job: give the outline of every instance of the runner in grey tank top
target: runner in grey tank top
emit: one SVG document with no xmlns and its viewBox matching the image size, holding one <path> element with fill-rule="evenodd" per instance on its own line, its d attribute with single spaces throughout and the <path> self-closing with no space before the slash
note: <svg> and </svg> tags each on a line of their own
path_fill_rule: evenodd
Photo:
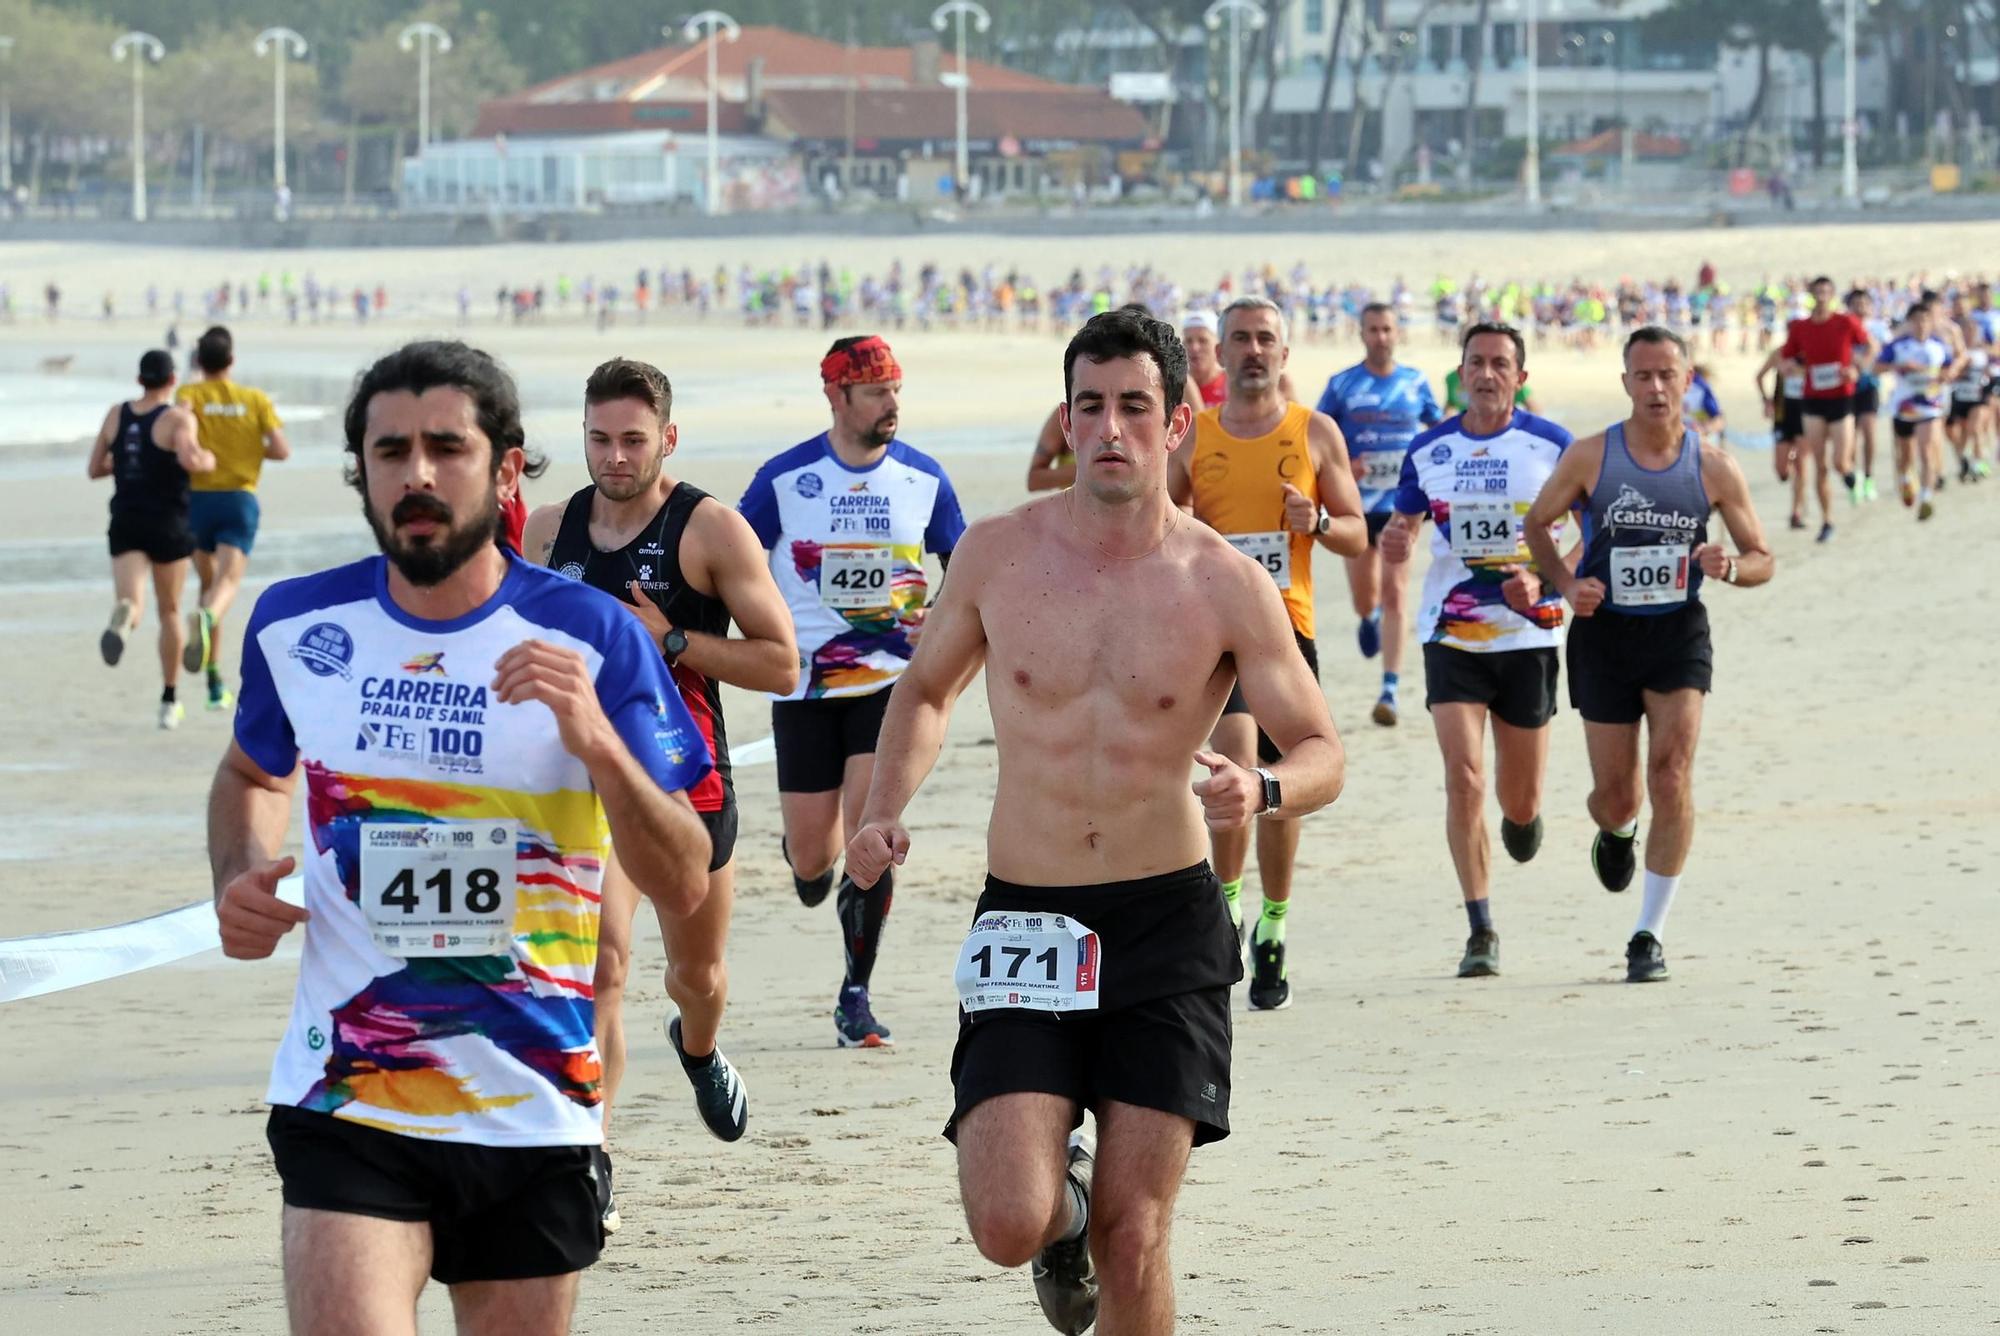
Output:
<svg viewBox="0 0 2000 1336">
<path fill-rule="evenodd" d="M 1575 614 L 1566 643 L 1570 701 L 1584 720 L 1594 783 L 1587 807 L 1599 830 L 1591 850 L 1593 871 L 1606 890 L 1624 891 L 1636 871 L 1637 827 L 1642 798 L 1650 798 L 1653 824 L 1646 837 L 1643 905 L 1625 953 L 1628 982 L 1663 981 L 1668 973 L 1660 938 L 1691 845 L 1693 814 L 1691 769 L 1713 667 L 1707 610 L 1698 593 L 1704 578 L 1752 586 L 1769 580 L 1774 565 L 1740 469 L 1725 449 L 1703 445 L 1682 416 L 1691 367 L 1685 342 L 1664 328 L 1636 330 L 1625 346 L 1624 386 L 1632 404 L 1631 417 L 1569 447 L 1526 517 L 1524 531 L 1538 571 L 1570 604 Z M 1583 512 L 1585 547 L 1575 572 L 1563 566 L 1549 527 L 1574 509 Z M 1717 510 L 1737 552 L 1707 540 L 1711 505 Z M 1639 744 L 1642 720 L 1648 733 L 1644 768 Z"/>
<path fill-rule="evenodd" d="M 1607 608 L 1612 613 L 1649 616 L 1673 612 L 1695 600 L 1703 576 L 1699 563 L 1692 559 L 1693 550 L 1706 542 L 1710 499 L 1702 481 L 1702 444 L 1694 428 L 1684 426 L 1677 456 L 1665 470 L 1646 469 L 1631 457 L 1623 423 L 1606 429 L 1599 477 L 1583 513 L 1584 552 L 1576 574 L 1604 582 Z"/>
</svg>

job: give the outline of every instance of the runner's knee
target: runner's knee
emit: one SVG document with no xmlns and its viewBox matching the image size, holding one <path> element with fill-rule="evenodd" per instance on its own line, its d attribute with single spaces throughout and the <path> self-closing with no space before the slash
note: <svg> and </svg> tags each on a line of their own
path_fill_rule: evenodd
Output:
<svg viewBox="0 0 2000 1336">
<path fill-rule="evenodd" d="M 1483 802 L 1486 788 L 1483 770 L 1477 761 L 1468 761 L 1447 764 L 1445 782 L 1448 800 L 1452 805 L 1476 807 Z"/>
<path fill-rule="evenodd" d="M 1672 751 L 1649 758 L 1647 770 L 1647 786 L 1655 807 L 1685 802 L 1691 790 L 1691 758 L 1677 751 Z"/>
<path fill-rule="evenodd" d="M 969 1198 L 965 1203 L 969 1232 L 981 1255 L 998 1265 L 1010 1268 L 1026 1264 L 1041 1250 L 1049 1228 L 1049 1212 L 1031 1209 L 1026 1201 L 1017 1197 L 1006 1200 L 978 1200 Z"/>
<path fill-rule="evenodd" d="M 1169 1214 L 1156 1204 L 1148 1203 L 1115 1212 L 1104 1210 L 1092 1221 L 1092 1252 L 1104 1287 L 1124 1295 L 1142 1292 L 1156 1284 L 1170 1260 L 1168 1253 Z"/>
<path fill-rule="evenodd" d="M 600 1008 L 623 993 L 626 984 L 630 962 L 629 952 L 623 944 L 600 939 L 594 972 L 593 989 L 596 1003 Z"/>
<path fill-rule="evenodd" d="M 670 964 L 668 974 L 669 991 L 675 998 L 712 999 L 723 991 L 726 979 L 726 970 L 721 959 L 677 961 Z"/>
</svg>

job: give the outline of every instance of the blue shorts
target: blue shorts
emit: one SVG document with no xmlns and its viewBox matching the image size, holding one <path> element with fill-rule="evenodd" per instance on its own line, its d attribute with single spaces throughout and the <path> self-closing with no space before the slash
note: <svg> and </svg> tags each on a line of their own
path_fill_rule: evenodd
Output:
<svg viewBox="0 0 2000 1336">
<path fill-rule="evenodd" d="M 189 524 L 193 532 L 197 550 L 212 553 L 221 545 L 235 547 L 248 556 L 254 548 L 260 517 L 260 506 L 256 495 L 249 491 L 192 492 L 190 498 Z"/>
</svg>

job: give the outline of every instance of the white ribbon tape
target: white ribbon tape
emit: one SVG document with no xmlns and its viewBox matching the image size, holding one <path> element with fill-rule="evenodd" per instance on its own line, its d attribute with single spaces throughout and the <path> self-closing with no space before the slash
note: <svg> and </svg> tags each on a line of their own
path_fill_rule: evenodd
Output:
<svg viewBox="0 0 2000 1336">
<path fill-rule="evenodd" d="M 111 979 L 187 958 L 221 946 L 212 901 L 205 899 L 140 920 L 92 929 L 55 933 L 0 941 L 0 1003 L 25 999 Z M 768 737 L 729 748 L 732 766 L 744 767 L 774 760 L 774 741 Z M 277 894 L 295 904 L 303 904 L 302 878 L 295 875 L 281 881 Z"/>
</svg>

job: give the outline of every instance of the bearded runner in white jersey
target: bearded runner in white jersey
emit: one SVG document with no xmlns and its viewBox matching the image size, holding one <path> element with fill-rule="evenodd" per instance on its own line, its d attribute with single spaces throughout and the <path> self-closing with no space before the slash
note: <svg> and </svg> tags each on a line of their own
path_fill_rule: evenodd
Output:
<svg viewBox="0 0 2000 1336">
<path fill-rule="evenodd" d="M 796 690 L 774 699 L 772 723 L 787 856 L 801 903 L 816 907 L 833 888 L 835 863 L 857 819 L 871 779 L 878 731 L 892 689 L 913 655 L 929 601 L 924 552 L 947 562 L 966 526 L 955 494 L 940 464 L 896 438 L 902 372 L 885 340 L 869 336 L 837 339 L 821 364 L 822 383 L 832 416 L 831 428 L 766 462 L 738 506 L 769 553 L 772 573 L 791 610 L 804 674 Z M 847 970 L 834 1012 L 839 1046 L 870 1048 L 892 1043 L 891 1031 L 874 1017 L 868 989 L 892 895 L 892 876 L 863 889 L 843 878 L 837 899 Z"/>
<path fill-rule="evenodd" d="M 414 1333 L 416 1302 L 428 1276 L 450 1286 L 460 1333 L 551 1336 L 567 1331 L 580 1273 L 602 1249 L 601 1196 L 608 1193 L 591 988 L 603 865 L 614 833 L 625 869 L 666 914 L 688 915 L 706 894 L 709 839 L 685 794 L 712 762 L 657 649 L 615 599 L 522 561 L 496 543 L 500 498 L 515 489 L 526 462 L 515 387 L 490 357 L 457 343 L 415 343 L 384 357 L 362 376 L 345 416 L 349 470 L 384 555 L 270 587 L 259 600 L 246 633 L 235 735 L 211 790 L 209 830 L 221 942 L 231 958 L 267 958 L 285 932 L 306 924 L 297 995 L 269 1085 L 269 1139 L 283 1185 L 285 1288 L 294 1334 Z M 303 773 L 305 909 L 278 900 L 274 889 L 296 860 L 277 857 Z"/>
</svg>

